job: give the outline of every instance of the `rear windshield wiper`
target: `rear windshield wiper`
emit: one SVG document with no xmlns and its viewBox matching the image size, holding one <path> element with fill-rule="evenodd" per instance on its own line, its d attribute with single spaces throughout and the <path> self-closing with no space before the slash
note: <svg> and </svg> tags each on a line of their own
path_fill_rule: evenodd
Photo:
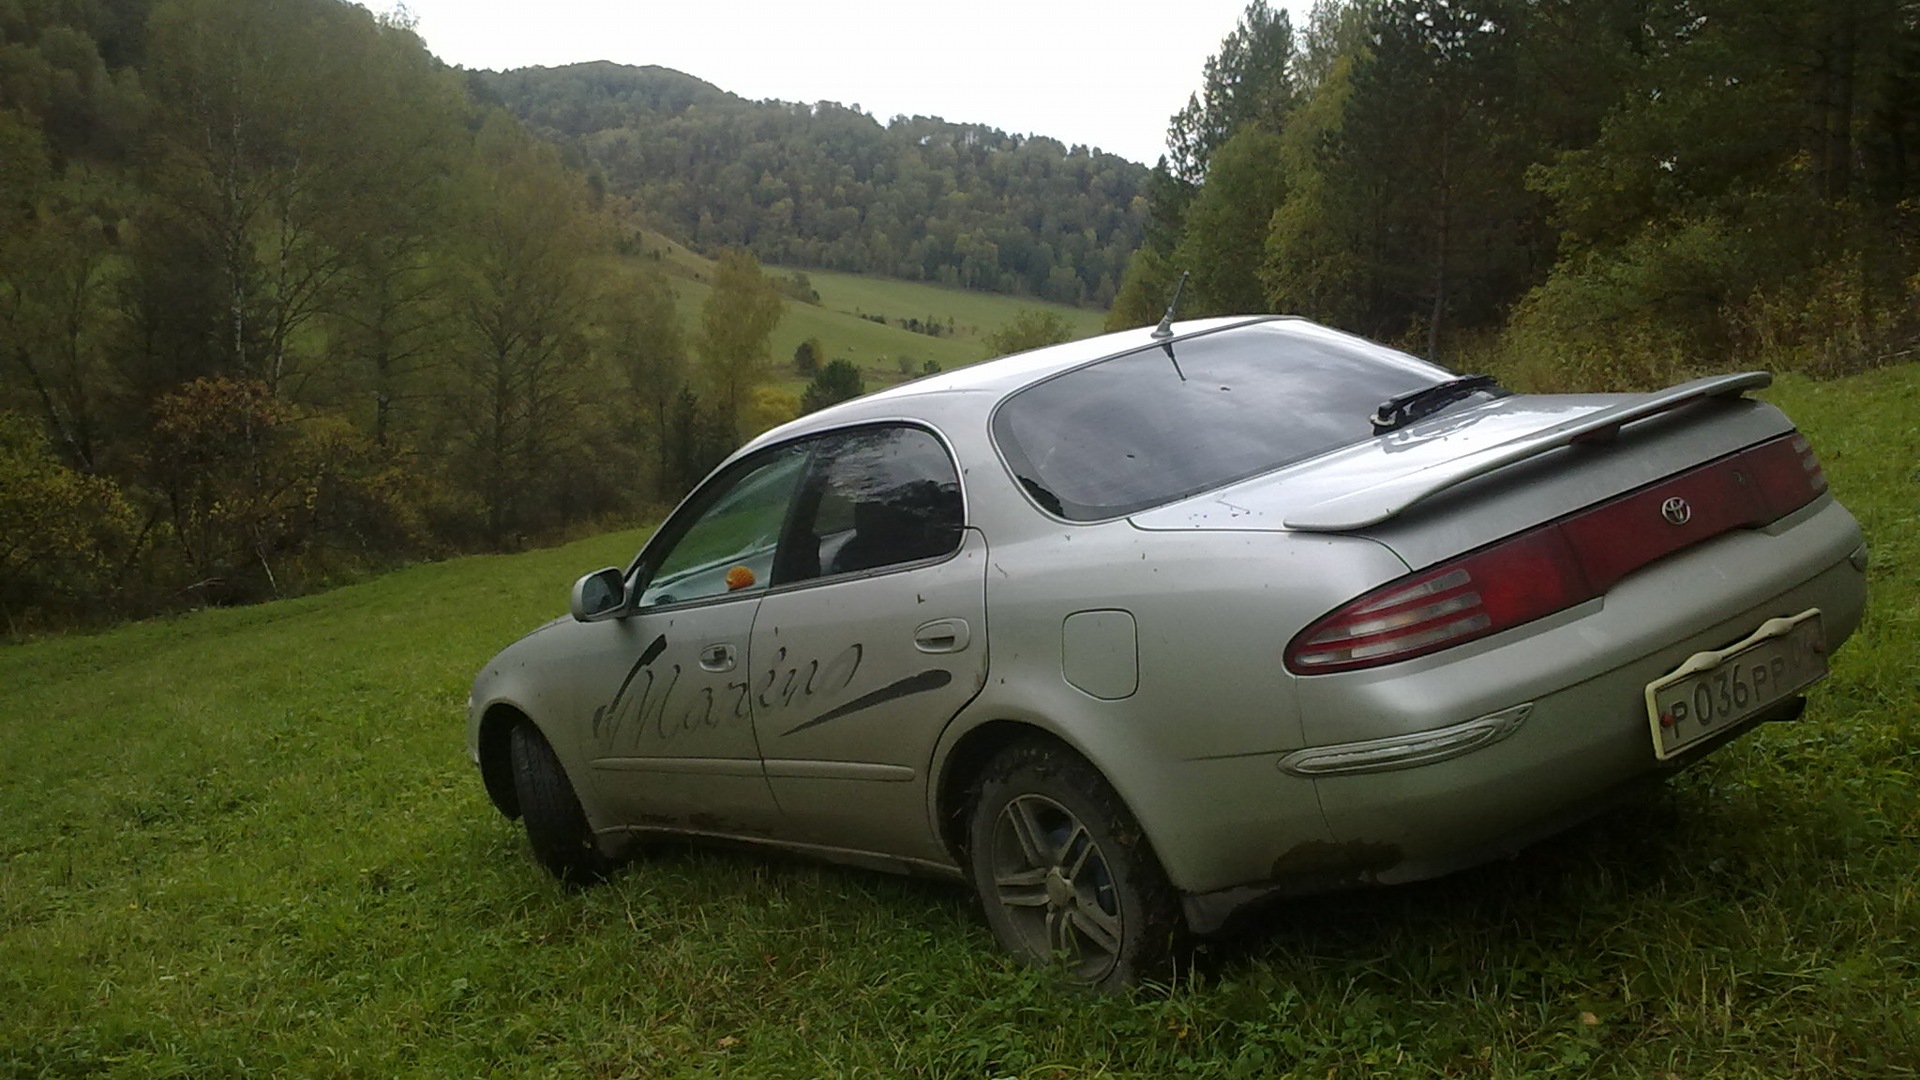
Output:
<svg viewBox="0 0 1920 1080">
<path fill-rule="evenodd" d="M 1463 376 L 1390 398 L 1383 402 L 1370 419 L 1374 435 L 1380 435 L 1439 411 L 1449 405 L 1478 392 L 1498 389 L 1496 377 L 1485 373 Z"/>
</svg>

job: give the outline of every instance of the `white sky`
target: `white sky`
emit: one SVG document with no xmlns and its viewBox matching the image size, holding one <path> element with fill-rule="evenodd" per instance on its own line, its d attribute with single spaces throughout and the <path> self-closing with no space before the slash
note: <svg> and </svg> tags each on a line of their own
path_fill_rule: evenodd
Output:
<svg viewBox="0 0 1920 1080">
<path fill-rule="evenodd" d="M 498 69 L 599 60 L 674 68 L 751 99 L 857 104 L 883 122 L 896 115 L 930 115 L 1093 146 L 1150 165 L 1163 151 L 1167 120 L 1200 85 L 1204 63 L 1236 25 L 1247 0 L 1107 0 L 977 0 L 949 5 L 899 0 L 624 0 L 404 0 L 430 50 L 452 65 Z M 1308 0 L 1285 0 L 1295 25 L 1304 25 Z M 392 10 L 394 0 L 360 0 L 376 11 Z"/>
</svg>

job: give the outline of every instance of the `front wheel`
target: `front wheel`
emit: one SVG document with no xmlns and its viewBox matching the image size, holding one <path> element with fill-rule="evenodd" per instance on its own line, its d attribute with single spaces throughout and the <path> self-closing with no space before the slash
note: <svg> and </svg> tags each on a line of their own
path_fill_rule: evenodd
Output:
<svg viewBox="0 0 1920 1080">
<path fill-rule="evenodd" d="M 604 879 L 613 865 L 599 850 L 576 793 L 551 746 L 532 723 L 523 722 L 514 727 L 510 736 L 510 756 L 518 803 L 530 845 L 538 861 L 554 876 L 571 885 L 591 884 Z"/>
<path fill-rule="evenodd" d="M 1145 979 L 1161 979 L 1170 971 L 1184 930 L 1177 897 L 1137 822 L 1093 765 L 1064 747 L 1036 741 L 1017 744 L 997 756 L 984 771 L 969 823 L 970 859 L 973 878 L 994 932 L 1005 948 L 1033 964 L 1058 964 L 1071 981 L 1111 990 Z"/>
</svg>

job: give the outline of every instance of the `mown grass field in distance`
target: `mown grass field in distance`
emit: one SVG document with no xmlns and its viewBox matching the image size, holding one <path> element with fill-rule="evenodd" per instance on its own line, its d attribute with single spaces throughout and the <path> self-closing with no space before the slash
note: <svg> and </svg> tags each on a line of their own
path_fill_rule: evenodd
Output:
<svg viewBox="0 0 1920 1080">
<path fill-rule="evenodd" d="M 897 279 L 768 265 L 762 271 L 778 279 L 804 273 L 821 298 L 817 305 L 786 298 L 782 318 L 769 340 L 776 388 L 798 395 L 808 382 L 791 367 L 791 358 L 802 341 L 818 339 L 828 360 L 846 358 L 862 370 L 869 393 L 919 376 L 927 360 L 947 371 L 989 358 L 985 338 L 1012 321 L 1024 307 L 1049 311 L 1063 319 L 1076 339 L 1101 333 L 1104 312 L 1027 297 L 971 291 Z M 629 261 L 632 266 L 654 266 L 668 274 L 687 333 L 697 334 L 702 306 L 709 295 L 713 262 L 658 234 L 646 233 L 639 244 L 643 254 Z M 952 329 L 937 336 L 906 329 L 898 322 L 910 319 L 937 322 Z M 879 323 L 863 316 L 878 316 L 888 321 Z"/>
<path fill-rule="evenodd" d="M 1874 546 L 1872 610 L 1799 723 L 1770 726 L 1677 780 L 1654 802 L 1610 815 L 1512 860 L 1428 884 L 1289 903 L 1272 909 L 1252 932 L 1214 945 L 1176 985 L 1106 999 L 1067 991 L 1002 959 L 964 889 L 727 852 L 671 851 L 638 862 L 602 888 L 570 892 L 544 878 L 516 827 L 491 810 L 464 755 L 462 705 L 471 675 L 494 650 L 564 607 L 567 584 L 582 571 L 624 561 L 645 534 L 637 529 L 549 550 L 420 566 L 332 593 L 0 648 L 0 1077 L 337 1076 L 774 1077 L 1647 1077 L 1901 1077 L 1920 1071 L 1920 757 L 1920 366 L 1825 383 L 1787 378 L 1767 395 L 1799 419 Z"/>
</svg>

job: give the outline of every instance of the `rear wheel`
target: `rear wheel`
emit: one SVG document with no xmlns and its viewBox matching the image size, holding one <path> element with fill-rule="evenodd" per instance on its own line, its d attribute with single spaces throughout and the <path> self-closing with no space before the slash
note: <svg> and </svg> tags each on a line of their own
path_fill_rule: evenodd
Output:
<svg viewBox="0 0 1920 1080">
<path fill-rule="evenodd" d="M 530 845 L 538 861 L 554 876 L 574 886 L 603 881 L 612 864 L 598 849 L 578 797 L 552 748 L 534 725 L 522 722 L 512 730 L 510 738 L 511 766 L 518 802 Z"/>
<path fill-rule="evenodd" d="M 1105 779 L 1089 763 L 1064 747 L 1038 741 L 1017 744 L 1004 751 L 985 768 L 969 823 L 971 870 L 989 922 L 1003 946 L 1032 964 L 1058 964 L 1070 980 L 1108 990 L 1166 976 L 1172 967 L 1183 929 L 1177 897 L 1138 824 Z"/>
</svg>

